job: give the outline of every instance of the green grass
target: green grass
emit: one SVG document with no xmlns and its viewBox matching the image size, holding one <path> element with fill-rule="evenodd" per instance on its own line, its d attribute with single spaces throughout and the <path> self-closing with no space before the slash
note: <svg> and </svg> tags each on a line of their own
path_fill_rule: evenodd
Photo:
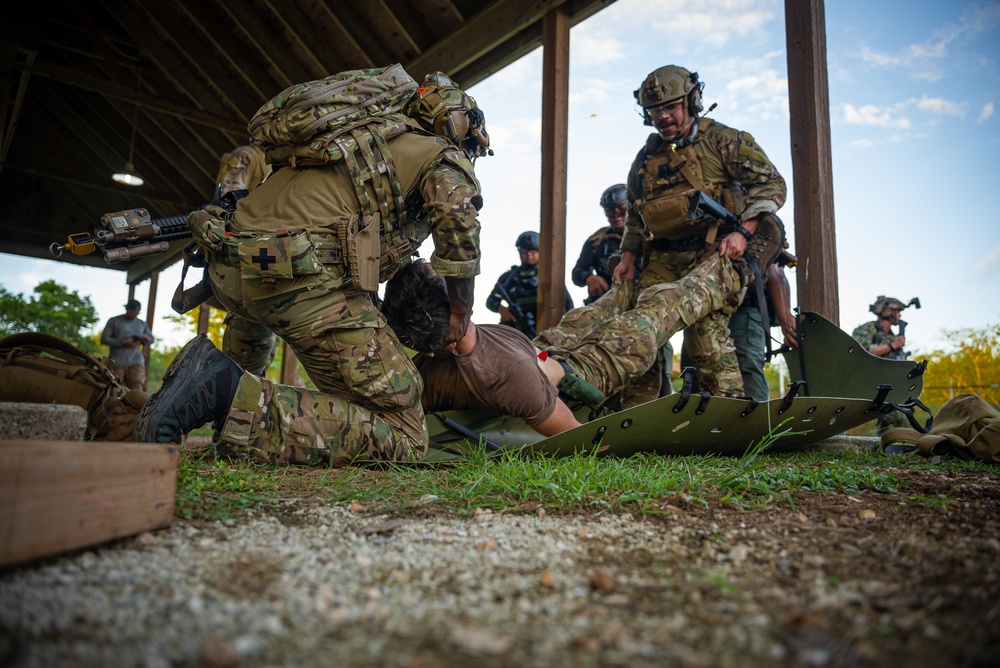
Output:
<svg viewBox="0 0 1000 668">
<path fill-rule="evenodd" d="M 905 484 L 897 473 L 902 470 L 974 471 L 995 472 L 987 464 L 954 460 L 935 465 L 918 456 L 851 451 L 828 452 L 767 453 L 763 443 L 742 457 L 636 455 L 628 458 L 600 457 L 593 453 L 559 457 L 511 452 L 490 457 L 483 449 L 473 448 L 467 462 L 437 466 L 393 464 L 376 467 L 350 467 L 329 469 L 258 464 L 254 462 L 218 459 L 212 454 L 183 457 L 179 469 L 176 513 L 179 518 L 216 520 L 236 517 L 249 509 L 276 509 L 286 498 L 327 505 L 353 502 L 378 512 L 417 513 L 430 506 L 441 512 L 468 513 L 479 507 L 496 511 L 546 509 L 550 512 L 626 512 L 649 514 L 669 512 L 669 505 L 724 503 L 744 507 L 759 507 L 775 503 L 793 504 L 796 492 L 855 493 L 865 490 L 881 493 L 906 493 Z"/>
</svg>

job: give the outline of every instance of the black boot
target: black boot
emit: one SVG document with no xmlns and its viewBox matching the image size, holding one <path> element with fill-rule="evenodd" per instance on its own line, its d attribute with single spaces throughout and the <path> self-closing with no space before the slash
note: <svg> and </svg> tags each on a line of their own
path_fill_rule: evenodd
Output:
<svg viewBox="0 0 1000 668">
<path fill-rule="evenodd" d="M 183 347 L 165 373 L 161 389 L 153 394 L 137 416 L 133 430 L 133 441 L 141 442 L 179 443 L 181 436 L 211 421 L 218 430 L 227 415 L 243 372 L 239 366 L 215 347 L 205 334 L 201 334 Z"/>
</svg>

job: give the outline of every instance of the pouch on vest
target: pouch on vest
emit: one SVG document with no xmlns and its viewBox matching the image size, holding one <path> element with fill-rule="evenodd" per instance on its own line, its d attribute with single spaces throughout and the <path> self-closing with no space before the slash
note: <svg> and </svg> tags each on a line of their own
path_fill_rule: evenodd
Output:
<svg viewBox="0 0 1000 668">
<path fill-rule="evenodd" d="M 703 234 L 709 230 L 710 223 L 704 219 L 688 220 L 687 216 L 689 208 L 690 196 L 697 191 L 691 190 L 686 191 L 642 202 L 636 207 L 646 226 L 655 238 L 674 240 L 690 237 L 699 234 Z"/>
<path fill-rule="evenodd" d="M 380 233 L 380 213 L 366 214 L 360 212 L 347 221 L 341 221 L 338 227 L 342 251 L 347 262 L 354 286 L 363 292 L 377 292 L 379 284 Z"/>
<path fill-rule="evenodd" d="M 237 237 L 237 248 L 242 279 L 270 281 L 320 273 L 322 268 L 317 260 L 312 241 L 303 229 L 292 233 L 283 230 L 276 233 L 250 237 Z"/>
</svg>

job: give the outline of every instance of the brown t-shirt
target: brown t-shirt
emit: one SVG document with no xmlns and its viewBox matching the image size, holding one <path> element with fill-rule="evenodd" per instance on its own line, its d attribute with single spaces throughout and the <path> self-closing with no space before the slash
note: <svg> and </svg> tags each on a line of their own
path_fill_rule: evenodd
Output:
<svg viewBox="0 0 1000 668">
<path fill-rule="evenodd" d="M 477 325 L 477 343 L 473 350 L 465 355 L 440 356 L 430 357 L 419 355 L 413 359 L 424 380 L 422 403 L 426 412 L 472 408 L 488 408 L 503 414 L 520 418 L 533 427 L 550 417 L 555 409 L 558 394 L 539 367 L 534 346 L 524 334 L 512 327 L 501 325 Z"/>
</svg>

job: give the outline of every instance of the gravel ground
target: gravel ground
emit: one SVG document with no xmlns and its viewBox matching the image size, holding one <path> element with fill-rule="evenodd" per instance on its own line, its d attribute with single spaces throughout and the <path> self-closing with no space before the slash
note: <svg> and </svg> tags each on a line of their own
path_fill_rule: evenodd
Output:
<svg viewBox="0 0 1000 668">
<path fill-rule="evenodd" d="M 249 513 L 238 521 L 185 523 L 109 545 L 0 571 L 0 665 L 18 668 L 64 666 L 446 666 L 474 664 L 488 666 L 889 666 L 1000 665 L 996 623 L 1000 607 L 997 477 L 976 475 L 954 478 L 932 473 L 915 481 L 922 496 L 946 485 L 952 509 L 886 494 L 797 494 L 794 508 L 782 503 L 759 509 L 684 505 L 682 500 L 665 500 L 657 515 L 552 516 L 536 509 L 458 517 L 435 509 L 431 498 L 424 513 L 401 518 L 373 514 L 357 506 L 321 507 L 291 499 L 281 512 Z"/>
</svg>

